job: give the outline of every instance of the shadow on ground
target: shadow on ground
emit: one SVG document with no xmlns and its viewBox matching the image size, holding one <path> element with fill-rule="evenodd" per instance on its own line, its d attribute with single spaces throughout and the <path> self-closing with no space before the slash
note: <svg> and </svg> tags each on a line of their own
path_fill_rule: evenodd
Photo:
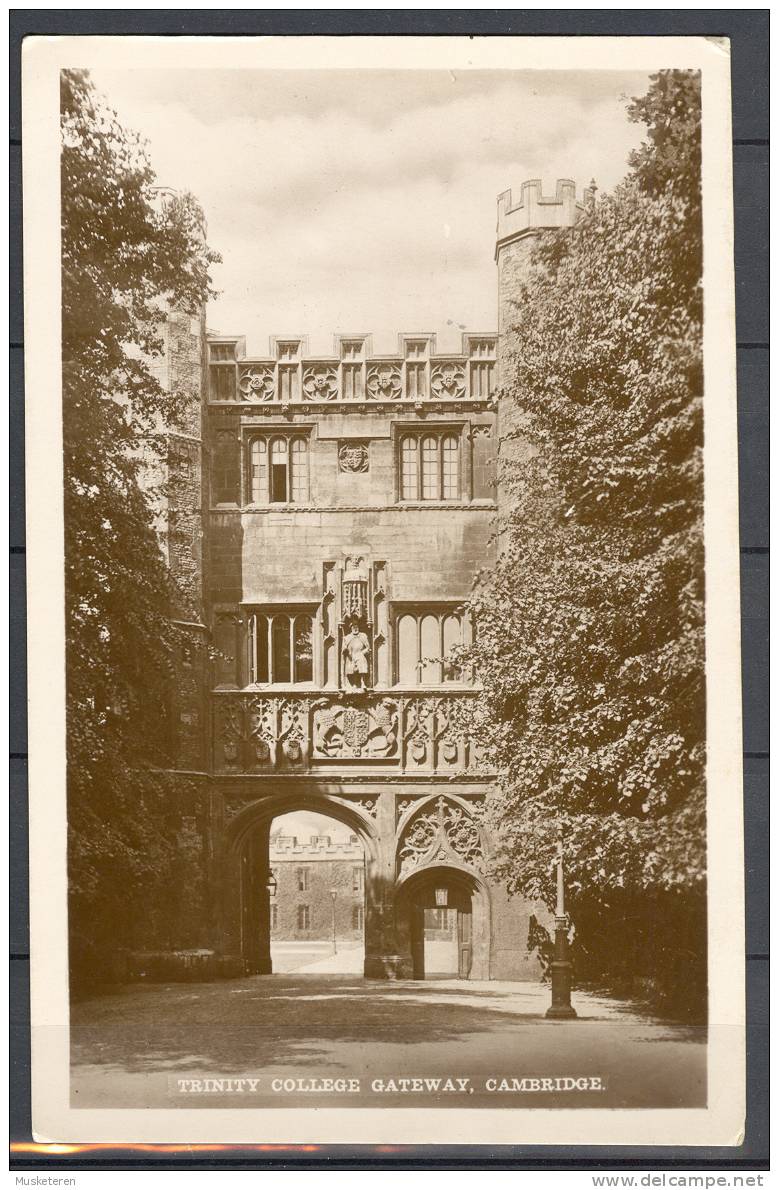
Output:
<svg viewBox="0 0 779 1190">
<path fill-rule="evenodd" d="M 350 976 L 286 977 L 282 975 L 200 985 L 149 985 L 75 1004 L 72 1016 L 72 1058 L 75 1063 L 120 1064 L 129 1071 L 159 1070 L 161 1065 L 177 1069 L 194 1068 L 229 1072 L 246 1070 L 247 1050 L 265 1066 L 320 1056 L 325 1042 L 372 1044 L 382 1039 L 409 1046 L 421 1042 L 456 1041 L 466 1033 L 483 1032 L 506 1026 L 506 1013 L 517 1014 L 517 992 L 464 991 L 436 983 L 433 990 L 422 991 L 417 983 L 370 984 Z M 207 1053 L 193 1051 L 204 1034 L 208 1038 Z M 536 1005 L 536 998 L 528 994 L 528 1015 Z M 505 1007 L 491 1006 L 489 1002 L 505 1002 Z"/>
<path fill-rule="evenodd" d="M 129 1073 L 198 1070 L 227 1074 L 246 1071 L 247 1059 L 266 1067 L 317 1060 L 336 1046 L 351 1043 L 368 1047 L 387 1041 L 404 1049 L 424 1043 L 472 1041 L 481 1034 L 511 1032 L 532 1023 L 554 1029 L 560 1023 L 543 1020 L 547 993 L 537 985 L 472 985 L 465 982 L 422 984 L 410 981 L 384 984 L 349 976 L 286 976 L 282 974 L 206 984 L 138 985 L 73 1005 L 71 1039 L 73 1063 L 121 1067 Z M 591 1001 L 590 1010 L 602 1003 L 612 1029 L 629 1028 L 632 1042 L 664 1040 L 684 1042 L 703 1040 L 701 1031 L 673 1028 L 632 1015 L 606 1001 Z M 582 1032 L 604 1027 L 604 1017 L 582 1014 L 579 1023 Z"/>
</svg>

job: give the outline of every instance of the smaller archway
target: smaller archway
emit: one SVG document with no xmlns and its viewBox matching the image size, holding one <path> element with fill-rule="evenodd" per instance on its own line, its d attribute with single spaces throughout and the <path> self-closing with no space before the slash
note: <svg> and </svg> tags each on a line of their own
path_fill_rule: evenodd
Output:
<svg viewBox="0 0 779 1190">
<path fill-rule="evenodd" d="M 489 979 L 490 923 L 490 904 L 487 890 L 480 878 L 458 867 L 438 864 L 416 870 L 400 883 L 397 895 L 397 916 L 411 956 L 412 978 L 421 980 L 438 978 Z"/>
</svg>

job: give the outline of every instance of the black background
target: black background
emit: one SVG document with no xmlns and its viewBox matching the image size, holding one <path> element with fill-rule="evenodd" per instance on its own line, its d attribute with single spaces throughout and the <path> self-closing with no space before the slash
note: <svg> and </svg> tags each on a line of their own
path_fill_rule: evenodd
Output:
<svg viewBox="0 0 779 1190">
<path fill-rule="evenodd" d="M 11 1141 L 30 1141 L 27 724 L 26 723 L 20 46 L 27 35 L 699 36 L 731 38 L 740 491 L 745 847 L 746 847 L 747 1132 L 741 1148 L 553 1147 L 553 1146 L 393 1146 L 393 1152 L 380 1152 L 371 1146 L 323 1146 L 317 1153 L 295 1153 L 294 1147 L 264 1154 L 237 1149 L 216 1159 L 204 1155 L 145 1154 L 143 1158 L 120 1148 L 70 1156 L 11 1153 L 11 1169 L 67 1172 L 81 1169 L 477 1168 L 477 1169 L 768 1169 L 768 10 L 12 10 L 10 13 L 10 924 L 11 1044 Z"/>
</svg>

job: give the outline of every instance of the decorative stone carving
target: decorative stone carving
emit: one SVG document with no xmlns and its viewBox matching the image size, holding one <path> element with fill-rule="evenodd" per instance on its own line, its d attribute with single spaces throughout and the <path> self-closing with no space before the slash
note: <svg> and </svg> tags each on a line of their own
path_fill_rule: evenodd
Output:
<svg viewBox="0 0 779 1190">
<path fill-rule="evenodd" d="M 421 767 L 433 758 L 431 754 L 434 736 L 434 714 L 436 702 L 435 698 L 415 698 L 407 700 L 405 706 L 403 740 L 406 756 Z"/>
<path fill-rule="evenodd" d="M 490 439 L 492 436 L 492 426 L 485 424 L 479 424 L 473 426 L 471 433 L 472 440 L 477 441 L 481 439 Z"/>
<path fill-rule="evenodd" d="M 394 700 L 386 698 L 370 703 L 343 703 L 322 699 L 314 703 L 313 718 L 313 756 L 322 758 L 367 759 L 391 758 L 397 755 L 398 737 L 398 706 Z"/>
<path fill-rule="evenodd" d="M 366 390 L 370 399 L 378 401 L 395 400 L 401 397 L 402 389 L 400 364 L 390 363 L 373 364 L 368 368 Z"/>
<path fill-rule="evenodd" d="M 395 811 L 396 819 L 396 826 L 409 809 L 427 799 L 424 794 L 419 796 L 413 796 L 403 797 L 396 800 Z"/>
<path fill-rule="evenodd" d="M 308 741 L 306 705 L 294 699 L 283 699 L 280 704 L 280 720 L 277 744 L 281 747 L 285 760 L 293 766 L 305 766 L 307 759 L 307 747 Z"/>
<path fill-rule="evenodd" d="M 248 725 L 248 736 L 250 748 L 249 766 L 267 767 L 276 764 L 276 700 L 261 698 L 251 698 L 247 705 Z"/>
<path fill-rule="evenodd" d="M 217 703 L 216 728 L 216 753 L 219 766 L 229 771 L 259 772 L 268 769 L 301 768 L 307 764 L 308 750 L 307 704 L 299 700 L 252 696 L 238 700 L 219 699 Z"/>
<path fill-rule="evenodd" d="M 454 725 L 453 706 L 459 696 L 427 695 L 406 697 L 376 692 L 358 691 L 330 695 L 257 693 L 220 691 L 213 695 L 214 759 L 217 772 L 255 774 L 308 770 L 313 760 L 342 759 L 371 763 L 381 759 L 399 771 L 424 774 L 475 771 L 486 773 L 491 771 L 479 748 Z M 399 818 L 409 807 L 408 803 L 397 809 Z"/>
<path fill-rule="evenodd" d="M 275 394 L 275 387 L 274 370 L 272 365 L 254 365 L 240 373 L 239 391 L 243 400 L 264 402 L 273 401 Z"/>
<path fill-rule="evenodd" d="M 349 686 L 356 689 L 366 689 L 370 686 L 371 644 L 367 633 L 360 628 L 356 620 L 352 620 L 350 631 L 344 635 L 342 650 L 344 675 Z"/>
<path fill-rule="evenodd" d="M 408 823 L 399 842 L 398 851 L 398 862 L 401 875 L 421 866 L 434 862 L 448 862 L 479 869 L 483 866 L 483 852 L 479 830 L 475 822 L 463 807 L 445 796 L 439 796 L 435 802 L 427 801 Z"/>
<path fill-rule="evenodd" d="M 338 453 L 339 470 L 344 473 L 351 473 L 356 474 L 369 472 L 369 448 L 367 442 L 348 441 L 341 444 Z"/>
<path fill-rule="evenodd" d="M 402 743 L 404 766 L 407 770 L 422 769 L 429 771 L 449 771 L 466 768 L 467 741 L 452 720 L 452 704 L 450 698 L 432 695 L 408 698 L 404 704 Z"/>
<path fill-rule="evenodd" d="M 303 392 L 306 400 L 318 402 L 324 402 L 336 400 L 338 396 L 338 378 L 336 365 L 327 364 L 305 366 L 303 374 Z"/>
<path fill-rule="evenodd" d="M 466 388 L 465 369 L 463 364 L 455 361 L 445 361 L 433 365 L 431 375 L 431 393 L 434 398 L 444 400 L 458 400 L 465 397 Z"/>
<path fill-rule="evenodd" d="M 363 621 L 367 618 L 368 578 L 368 569 L 364 557 L 360 556 L 346 558 L 344 566 L 342 580 L 342 618 L 344 622 L 351 620 Z"/>
<path fill-rule="evenodd" d="M 376 818 L 378 811 L 378 797 L 374 795 L 363 795 L 365 796 L 345 797 L 339 799 L 345 804 L 353 807 L 357 807 L 372 818 Z"/>
</svg>

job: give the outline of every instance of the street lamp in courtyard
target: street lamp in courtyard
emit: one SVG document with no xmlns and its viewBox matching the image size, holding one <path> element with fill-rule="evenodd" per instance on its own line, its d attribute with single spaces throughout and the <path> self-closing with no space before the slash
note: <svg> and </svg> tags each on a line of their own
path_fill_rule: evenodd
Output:
<svg viewBox="0 0 779 1190">
<path fill-rule="evenodd" d="M 274 898 L 277 890 L 277 881 L 275 875 L 272 870 L 269 870 L 266 877 L 265 886 L 269 894 L 270 898 Z"/>
<path fill-rule="evenodd" d="M 568 919 L 565 909 L 565 890 L 563 860 L 563 843 L 562 826 L 558 828 L 556 865 L 557 889 L 555 925 L 554 956 L 551 965 L 551 980 L 552 1002 L 546 1013 L 546 1018 L 559 1019 L 569 1019 L 576 1018 L 577 1014 L 571 1003 L 572 967 L 569 956 L 568 929 Z"/>
<path fill-rule="evenodd" d="M 336 914 L 335 909 L 337 893 L 337 888 L 331 887 L 330 892 L 332 907 L 332 938 L 333 954 L 337 954 L 336 927 Z"/>
</svg>

